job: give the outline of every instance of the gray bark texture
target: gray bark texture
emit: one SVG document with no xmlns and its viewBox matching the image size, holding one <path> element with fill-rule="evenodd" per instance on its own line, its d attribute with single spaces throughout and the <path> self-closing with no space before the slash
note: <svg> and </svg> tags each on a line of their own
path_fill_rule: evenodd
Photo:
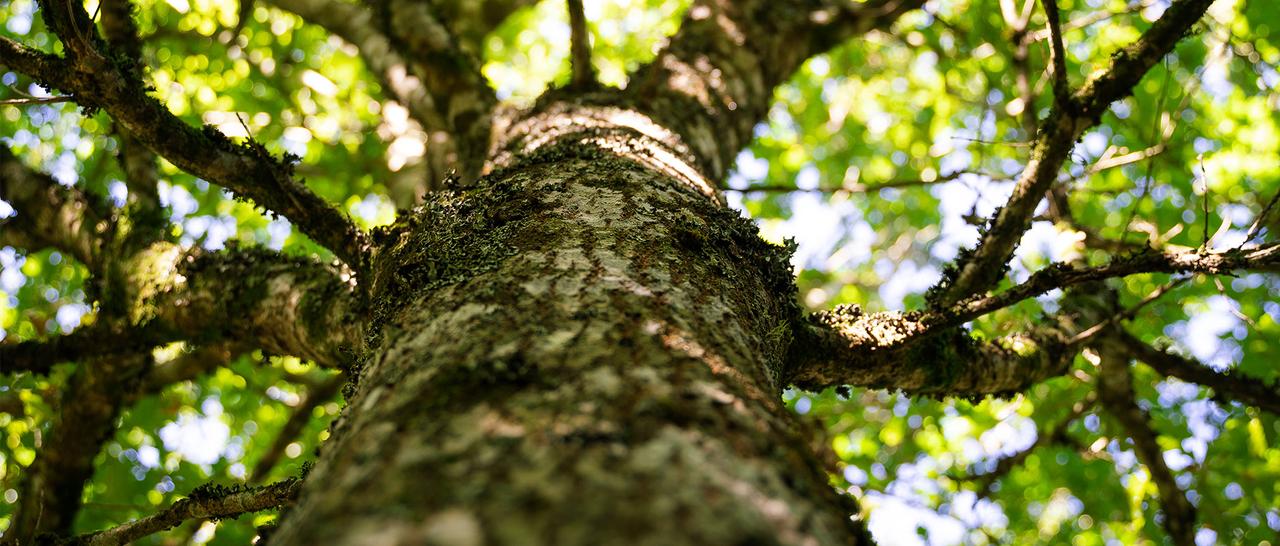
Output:
<svg viewBox="0 0 1280 546">
<path fill-rule="evenodd" d="M 1144 272 L 1222 273 L 1280 268 L 1280 243 L 1225 251 L 1163 249 L 1132 253 L 1097 267 L 1055 263 L 1008 290 L 988 295 L 1077 139 L 1187 32 L 1212 0 L 1180 0 L 1077 91 L 1056 81 L 1054 111 L 1044 123 L 1013 197 L 930 295 L 924 311 L 864 313 L 854 305 L 805 316 L 797 304 L 789 249 L 763 242 L 753 224 L 725 207 L 716 189 L 766 113 L 774 90 L 806 59 L 861 33 L 886 27 L 923 0 L 847 2 L 696 1 L 666 48 L 632 75 L 625 91 L 591 83 L 585 21 L 578 21 L 578 77 L 569 88 L 550 90 L 529 109 L 501 106 L 473 61 L 480 37 L 526 0 L 489 0 L 476 9 L 399 0 L 351 4 L 312 0 L 269 0 L 357 46 L 369 69 L 428 132 L 450 134 L 444 157 L 461 172 L 390 226 L 366 233 L 295 177 L 292 161 L 274 158 L 256 140 L 237 144 L 214 129 L 189 126 L 146 92 L 128 1 L 113 0 L 103 13 L 104 42 L 82 4 L 40 1 L 41 15 L 64 46 L 60 57 L 0 36 L 0 63 L 111 117 L 122 140 L 133 202 L 120 212 L 27 167 L 0 145 L 0 196 L 22 212 L 0 235 L 2 244 L 59 250 L 88 266 L 100 291 L 100 324 L 52 339 L 0 344 L 3 373 L 47 374 L 59 362 L 79 361 L 42 451 L 24 475 L 13 522 L 2 543 L 123 544 L 192 519 L 227 517 L 284 505 L 279 525 L 263 538 L 272 545 L 690 544 L 763 545 L 870 544 L 856 501 L 833 488 L 828 473 L 835 470 L 818 429 L 786 409 L 779 394 L 789 385 L 814 390 L 847 384 L 938 396 L 1008 394 L 1067 372 L 1082 344 L 1101 345 L 1111 375 L 1097 399 L 1121 417 L 1148 465 L 1161 466 L 1156 438 L 1134 400 L 1127 367 L 1130 356 L 1263 407 L 1278 408 L 1272 386 L 1247 388 L 1248 378 L 1203 372 L 1198 364 L 1147 346 L 1098 312 L 1087 325 L 1065 319 L 990 341 L 972 338 L 963 323 L 1048 291 Z M 131 401 L 254 348 L 345 370 L 347 406 L 305 478 L 250 488 L 200 489 L 158 514 L 96 533 L 70 536 L 95 457 Z M 327 265 L 261 250 L 186 251 L 169 236 L 154 192 L 156 156 L 288 218 L 342 262 Z M 1156 472 L 1166 513 L 1194 523 L 1196 513 L 1167 471 Z M 199 347 L 180 362 L 154 367 L 149 349 L 177 340 Z M 1194 537 L 1191 523 L 1166 526 L 1183 543 Z M 109 48 L 118 48 L 133 62 L 107 63 Z"/>
<path fill-rule="evenodd" d="M 867 542 L 854 502 L 831 487 L 806 426 L 780 402 L 791 321 L 799 316 L 787 251 L 759 240 L 755 226 L 672 174 L 690 169 L 659 135 L 668 131 L 633 110 L 576 103 L 552 103 L 525 117 L 509 140 L 507 165 L 490 174 L 481 188 L 432 202 L 381 235 L 384 251 L 373 265 L 375 321 L 357 392 L 305 483 L 298 505 L 287 512 L 269 544 L 846 544 Z M 552 125 L 560 138 L 544 139 Z"/>
</svg>

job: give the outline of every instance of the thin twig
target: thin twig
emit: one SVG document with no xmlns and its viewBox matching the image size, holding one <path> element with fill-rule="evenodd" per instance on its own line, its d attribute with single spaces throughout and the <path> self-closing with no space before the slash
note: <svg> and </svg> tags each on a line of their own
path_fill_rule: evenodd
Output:
<svg viewBox="0 0 1280 546">
<path fill-rule="evenodd" d="M 1158 288 L 1134 306 L 1103 321 L 1079 333 L 1068 342 L 1069 345 L 1075 345 L 1083 342 L 1095 336 L 1099 333 L 1121 321 L 1132 319 L 1143 308 L 1161 297 L 1173 289 L 1188 281 L 1192 277 L 1182 277 Z"/>
<path fill-rule="evenodd" d="M 198 489 L 190 496 L 176 502 L 170 507 L 156 514 L 103 531 L 79 536 L 72 539 L 69 544 L 80 546 L 117 546 L 127 544 L 141 538 L 173 527 L 188 519 L 201 518 L 226 518 L 279 507 L 295 499 L 303 482 L 295 477 L 268 485 L 255 488 L 232 489 L 227 491 L 202 492 Z"/>
<path fill-rule="evenodd" d="M 1055 102 L 1065 105 L 1071 101 L 1069 84 L 1065 58 L 1065 52 L 1060 21 L 1060 16 L 1056 0 L 1043 0 L 1050 33 L 1050 41 L 1053 66 L 1053 85 Z"/>
<path fill-rule="evenodd" d="M 1062 25 L 1063 31 L 1076 30 L 1117 16 L 1139 12 L 1156 2 L 1153 0 L 1130 3 L 1124 10 L 1117 12 L 1097 11 L 1069 21 Z M 1050 31 L 1046 29 L 1027 33 L 1026 40 L 1032 42 L 1044 40 L 1050 37 Z"/>
<path fill-rule="evenodd" d="M 63 96 L 37 97 L 14 99 L 6 99 L 0 100 L 0 105 L 23 105 L 42 104 L 57 103 L 73 101 L 76 97 L 68 95 Z"/>
<path fill-rule="evenodd" d="M 1203 155 L 1201 154 L 1199 158 L 1201 173 L 1201 181 L 1203 189 L 1202 204 L 1203 224 L 1202 248 L 1209 248 L 1211 242 L 1209 234 L 1209 208 L 1210 194 L 1209 183 L 1207 177 L 1207 172 L 1204 166 Z"/>
<path fill-rule="evenodd" d="M 956 171 L 930 180 L 916 179 L 907 179 L 889 180 L 872 184 L 856 183 L 848 186 L 834 187 L 799 188 L 794 186 L 778 185 L 758 185 L 741 188 L 722 188 L 721 191 L 730 191 L 746 193 L 755 192 L 772 192 L 776 193 L 797 192 L 832 193 L 842 192 L 857 193 L 869 193 L 884 189 L 891 189 L 932 185 L 944 183 L 955 180 L 966 174 L 985 176 L 980 173 L 969 171 Z M 993 182 L 1000 179 L 992 178 Z"/>
<path fill-rule="evenodd" d="M 1032 145 L 1032 143 L 1020 141 L 994 141 L 977 138 L 964 137 L 960 136 L 952 136 L 951 139 L 990 145 L 1002 145 L 1014 147 L 1028 147 Z"/>
<path fill-rule="evenodd" d="M 1261 230 L 1265 221 L 1280 199 L 1280 190 L 1278 190 L 1259 214 L 1249 229 L 1241 245 L 1242 246 L 1255 237 Z"/>
</svg>

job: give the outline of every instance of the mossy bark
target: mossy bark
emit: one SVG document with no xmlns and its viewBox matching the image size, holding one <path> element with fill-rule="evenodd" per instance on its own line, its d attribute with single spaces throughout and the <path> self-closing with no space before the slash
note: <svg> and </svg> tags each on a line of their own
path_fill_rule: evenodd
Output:
<svg viewBox="0 0 1280 546">
<path fill-rule="evenodd" d="M 357 388 L 304 487 L 299 504 L 286 513 L 270 544 L 845 544 L 867 542 L 852 499 L 837 494 L 816 454 L 811 429 L 785 408 L 780 399 L 790 324 L 798 315 L 787 250 L 762 242 L 752 224 L 690 184 L 678 149 L 665 149 L 658 131 L 636 129 L 650 120 L 626 109 L 547 104 L 542 127 L 557 127 L 556 138 L 536 139 L 537 129 L 509 139 L 508 155 L 477 189 L 440 197 L 380 236 L 374 285 L 376 316 Z"/>
</svg>

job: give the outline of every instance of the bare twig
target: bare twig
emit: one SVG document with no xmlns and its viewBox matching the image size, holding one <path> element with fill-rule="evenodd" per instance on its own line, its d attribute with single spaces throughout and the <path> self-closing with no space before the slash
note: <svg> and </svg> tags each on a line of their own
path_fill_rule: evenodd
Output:
<svg viewBox="0 0 1280 546">
<path fill-rule="evenodd" d="M 213 487 L 199 488 L 188 497 L 178 501 L 168 508 L 156 514 L 106 530 L 75 537 L 68 543 L 77 546 L 121 546 L 158 532 L 174 527 L 186 520 L 200 518 L 233 518 L 243 514 L 276 508 L 291 503 L 297 496 L 303 482 L 295 477 L 265 486 L 249 488 L 221 488 Z"/>
<path fill-rule="evenodd" d="M 1161 286 L 1135 305 L 1119 313 L 1112 315 L 1105 320 L 1075 335 L 1068 343 L 1073 345 L 1085 342 L 1099 333 L 1117 324 L 1122 321 L 1132 319 L 1140 310 L 1182 284 L 1188 281 L 1192 277 L 1183 277 Z"/>
<path fill-rule="evenodd" d="M 76 97 L 68 95 L 62 95 L 64 96 L 35 97 L 12 99 L 6 99 L 0 100 L 0 105 L 12 105 L 19 106 L 23 105 L 42 104 L 58 103 L 74 101 Z"/>
<path fill-rule="evenodd" d="M 798 192 L 835 193 L 839 192 L 858 193 L 870 193 L 885 189 L 892 189 L 923 186 L 946 183 L 957 179 L 966 174 L 981 174 L 970 171 L 956 171 L 929 180 L 919 179 L 898 179 L 866 184 L 860 182 L 840 187 L 799 188 L 794 186 L 776 185 L 754 185 L 743 188 L 721 188 L 722 191 L 729 191 L 745 193 L 756 192 L 768 192 L 775 193 Z"/>
<path fill-rule="evenodd" d="M 1053 72 L 1053 84 L 1055 101 L 1060 104 L 1066 104 L 1071 100 L 1070 93 L 1069 76 L 1067 72 L 1064 47 L 1060 22 L 1060 16 L 1056 0 L 1043 0 L 1050 33 L 1050 38 Z"/>
</svg>

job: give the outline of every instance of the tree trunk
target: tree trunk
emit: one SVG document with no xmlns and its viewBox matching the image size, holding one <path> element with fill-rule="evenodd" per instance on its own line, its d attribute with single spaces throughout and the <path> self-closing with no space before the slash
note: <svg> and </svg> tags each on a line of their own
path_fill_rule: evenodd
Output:
<svg viewBox="0 0 1280 546">
<path fill-rule="evenodd" d="M 374 263 L 375 322 L 354 395 L 307 481 L 298 505 L 286 513 L 270 544 L 843 544 L 868 542 L 853 501 L 834 490 L 815 451 L 812 431 L 781 404 L 790 326 L 799 313 L 787 251 L 761 241 L 753 224 L 715 200 L 675 134 L 641 113 L 624 108 L 554 102 L 510 125 L 479 188 L 443 196 L 376 237 L 383 250 Z"/>
</svg>

